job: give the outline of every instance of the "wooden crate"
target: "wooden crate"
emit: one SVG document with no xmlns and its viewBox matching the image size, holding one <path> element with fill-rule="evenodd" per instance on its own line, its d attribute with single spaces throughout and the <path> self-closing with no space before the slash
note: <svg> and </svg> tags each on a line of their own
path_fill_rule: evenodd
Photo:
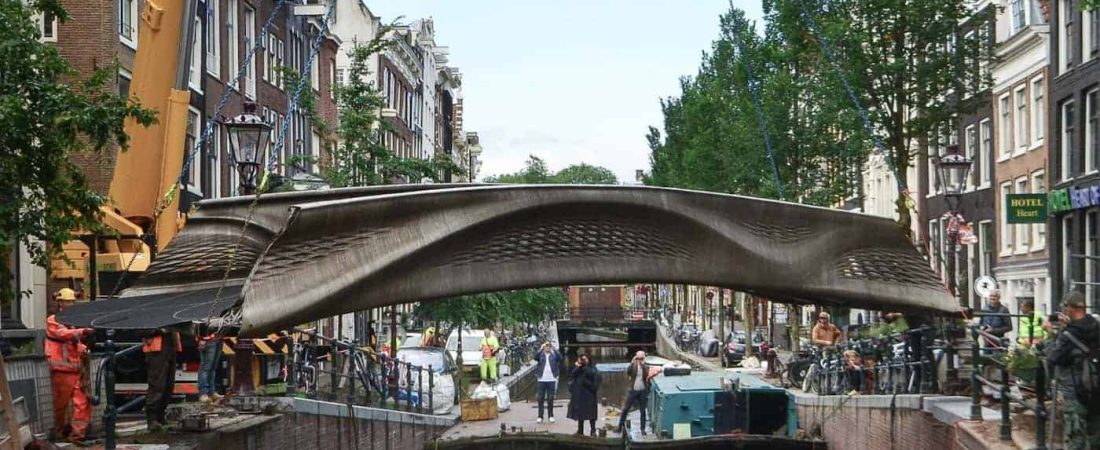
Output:
<svg viewBox="0 0 1100 450">
<path fill-rule="evenodd" d="M 496 419 L 498 417 L 497 400 L 493 398 L 487 399 L 470 399 L 461 401 L 461 417 L 463 421 L 475 421 Z"/>
</svg>

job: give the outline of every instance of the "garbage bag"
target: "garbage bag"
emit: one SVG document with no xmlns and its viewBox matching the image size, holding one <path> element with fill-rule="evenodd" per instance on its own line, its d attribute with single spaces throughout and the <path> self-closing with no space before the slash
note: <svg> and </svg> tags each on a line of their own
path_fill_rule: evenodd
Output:
<svg viewBox="0 0 1100 450">
<path fill-rule="evenodd" d="M 495 390 L 497 401 L 498 407 L 498 411 L 507 411 L 510 407 L 510 394 L 507 386 L 503 384 L 497 384 Z"/>
<path fill-rule="evenodd" d="M 471 393 L 470 398 L 475 399 L 482 399 L 493 398 L 497 395 L 495 390 L 487 383 L 483 381 L 478 386 L 475 390 Z"/>
<path fill-rule="evenodd" d="M 741 367 L 746 368 L 761 368 L 761 361 L 754 356 L 744 358 L 741 362 Z"/>
</svg>

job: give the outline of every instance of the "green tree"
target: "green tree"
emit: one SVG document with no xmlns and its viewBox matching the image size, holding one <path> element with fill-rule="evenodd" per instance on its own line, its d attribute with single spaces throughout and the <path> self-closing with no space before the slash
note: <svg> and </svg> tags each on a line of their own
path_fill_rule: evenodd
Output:
<svg viewBox="0 0 1100 450">
<path fill-rule="evenodd" d="M 551 173 L 547 164 L 544 160 L 534 155 L 530 155 L 523 168 L 515 173 L 489 176 L 485 178 L 485 182 L 490 183 L 513 184 L 617 184 L 618 180 L 612 171 L 606 168 L 583 163 L 571 165 L 555 173 Z"/>
<path fill-rule="evenodd" d="M 495 328 L 498 324 L 511 325 L 538 323 L 564 310 L 568 302 L 567 295 L 559 288 L 541 288 L 468 295 L 454 298 L 421 302 L 414 309 L 413 315 L 423 320 L 438 323 L 441 336 L 447 336 L 452 328 L 460 324 L 476 328 Z"/>
<path fill-rule="evenodd" d="M 101 230 L 99 207 L 107 200 L 89 188 L 81 169 L 69 159 L 78 153 L 95 153 L 107 158 L 117 148 L 126 149 L 128 142 L 124 129 L 124 121 L 130 117 L 145 126 L 155 122 L 155 112 L 140 107 L 136 99 L 120 98 L 113 82 L 118 68 L 105 66 L 82 79 L 53 46 L 41 42 L 34 15 L 53 16 L 64 24 L 70 17 L 58 0 L 39 0 L 32 2 L 0 1 L 0 130 L 0 201 L 0 293 L 5 303 L 16 297 L 11 285 L 12 271 L 7 262 L 16 245 L 23 243 L 37 265 L 45 266 L 76 230 Z"/>
</svg>

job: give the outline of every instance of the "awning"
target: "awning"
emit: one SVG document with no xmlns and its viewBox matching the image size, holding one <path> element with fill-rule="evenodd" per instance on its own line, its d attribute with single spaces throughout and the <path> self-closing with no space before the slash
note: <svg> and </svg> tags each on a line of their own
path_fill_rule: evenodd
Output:
<svg viewBox="0 0 1100 450">
<path fill-rule="evenodd" d="M 108 329 L 152 329 L 196 321 L 205 321 L 212 315 L 217 318 L 237 303 L 240 295 L 241 285 L 225 286 L 217 300 L 216 299 L 218 288 L 201 289 L 182 292 L 155 294 L 96 301 L 74 305 L 58 314 L 57 319 L 61 323 L 72 326 Z"/>
</svg>

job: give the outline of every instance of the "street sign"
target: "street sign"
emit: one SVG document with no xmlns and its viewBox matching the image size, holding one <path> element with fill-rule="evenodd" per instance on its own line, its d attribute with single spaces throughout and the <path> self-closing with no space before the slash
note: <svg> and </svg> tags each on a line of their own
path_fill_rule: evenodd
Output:
<svg viewBox="0 0 1100 450">
<path fill-rule="evenodd" d="M 997 290 L 997 282 L 992 276 L 981 276 L 975 281 L 974 288 L 977 294 L 982 297 L 988 297 Z"/>
<path fill-rule="evenodd" d="M 1007 194 L 1005 205 L 1005 212 L 1007 216 L 1007 223 L 1012 224 L 1045 223 L 1047 219 L 1047 194 Z"/>
</svg>

